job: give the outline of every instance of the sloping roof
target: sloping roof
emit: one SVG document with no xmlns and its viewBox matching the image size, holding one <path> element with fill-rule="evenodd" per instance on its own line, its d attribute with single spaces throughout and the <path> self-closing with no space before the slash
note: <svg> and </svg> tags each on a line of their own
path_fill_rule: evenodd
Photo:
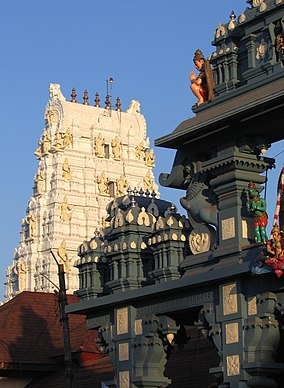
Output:
<svg viewBox="0 0 284 388">
<path fill-rule="evenodd" d="M 52 293 L 30 292 L 26 291 L 17 295 L 16 297 L 0 307 L 0 364 L 2 372 L 5 370 L 15 370 L 20 369 L 24 371 L 57 369 L 58 360 L 51 357 L 54 355 L 63 355 L 63 339 L 62 328 L 60 322 L 60 314 L 57 295 Z M 70 315 L 69 320 L 71 343 L 71 347 L 72 351 L 76 352 L 80 351 L 81 347 L 84 343 L 86 338 L 95 337 L 96 333 L 89 333 L 85 324 L 85 316 L 75 315 Z M 79 299 L 72 295 L 68 295 L 68 303 L 78 303 Z M 93 352 L 97 350 L 93 346 Z"/>
</svg>

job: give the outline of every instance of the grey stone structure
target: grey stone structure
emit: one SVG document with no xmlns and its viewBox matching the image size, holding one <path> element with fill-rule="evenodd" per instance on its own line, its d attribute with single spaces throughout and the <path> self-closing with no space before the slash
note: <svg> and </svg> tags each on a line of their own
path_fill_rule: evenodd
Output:
<svg viewBox="0 0 284 388">
<path fill-rule="evenodd" d="M 105 384 L 110 387 L 166 387 L 172 382 L 163 374 L 172 343 L 180 341 L 186 325 L 193 324 L 215 344 L 219 357 L 219 364 L 207 371 L 216 378 L 216 387 L 244 388 L 249 387 L 281 387 L 284 373 L 283 338 L 284 279 L 276 277 L 273 271 L 258 263 L 259 254 L 266 246 L 262 243 L 255 243 L 252 220 L 246 209 L 248 183 L 253 180 L 259 189 L 265 181 L 264 172 L 274 166 L 274 160 L 261 155 L 261 150 L 266 149 L 274 142 L 283 139 L 284 118 L 283 114 L 284 92 L 283 46 L 278 44 L 284 36 L 284 4 L 282 0 L 257 1 L 253 0 L 238 20 L 231 14 L 229 23 L 218 25 L 213 43 L 216 48 L 210 59 L 215 79 L 215 99 L 194 109 L 196 116 L 181 123 L 172 133 L 157 140 L 156 145 L 177 150 L 172 172 L 160 174 L 160 184 L 169 187 L 186 189 L 186 196 L 180 201 L 188 212 L 188 218 L 181 217 L 170 203 L 155 198 L 155 194 L 131 192 L 110 204 L 108 210 L 110 226 L 102 236 L 96 236 L 80 246 L 77 264 L 81 280 L 79 292 L 81 304 L 66 307 L 68 312 L 86 314 L 89 329 L 99 329 L 101 351 L 109 353 L 115 368 L 114 380 Z"/>
</svg>

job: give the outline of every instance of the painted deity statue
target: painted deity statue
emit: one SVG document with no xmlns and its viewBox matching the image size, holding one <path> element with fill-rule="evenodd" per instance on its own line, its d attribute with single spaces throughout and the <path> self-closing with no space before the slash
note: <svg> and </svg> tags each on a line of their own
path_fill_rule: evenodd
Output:
<svg viewBox="0 0 284 388">
<path fill-rule="evenodd" d="M 274 224 L 271 234 L 272 238 L 271 240 L 267 242 L 267 246 L 266 247 L 268 255 L 269 253 L 270 258 L 265 261 L 266 264 L 269 264 L 278 261 L 284 262 L 284 257 L 283 242 L 280 230 L 278 224 Z"/>
<path fill-rule="evenodd" d="M 196 76 L 194 72 L 191 72 L 189 77 L 190 79 L 190 86 L 191 90 L 198 100 L 196 106 L 200 106 L 202 104 L 206 101 L 211 101 L 214 97 L 214 93 L 213 89 L 214 85 L 213 75 L 211 67 L 209 61 L 205 59 L 202 52 L 198 49 L 194 54 L 193 61 L 195 65 L 195 69 L 199 71 L 199 74 Z"/>
<path fill-rule="evenodd" d="M 274 31 L 275 35 L 275 40 L 273 45 L 272 45 L 275 49 L 275 50 L 277 61 L 282 61 L 283 64 L 284 60 L 284 33 L 281 21 L 278 21 L 276 24 Z"/>
<path fill-rule="evenodd" d="M 260 194 L 255 185 L 255 183 L 251 182 L 248 185 L 248 194 L 249 198 L 246 204 L 246 209 L 247 207 L 248 212 L 253 214 L 254 227 L 256 240 L 259 244 L 261 242 L 265 242 L 268 240 L 266 232 L 266 228 L 268 221 L 268 217 L 266 211 L 266 203 L 265 199 L 261 198 Z"/>
</svg>

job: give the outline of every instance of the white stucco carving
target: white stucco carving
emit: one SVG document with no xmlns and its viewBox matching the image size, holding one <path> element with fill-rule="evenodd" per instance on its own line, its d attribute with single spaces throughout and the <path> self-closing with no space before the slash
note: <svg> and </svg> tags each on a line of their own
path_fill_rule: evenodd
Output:
<svg viewBox="0 0 284 388">
<path fill-rule="evenodd" d="M 21 224 L 21 241 L 15 252 L 11 266 L 7 267 L 5 289 L 6 298 L 10 299 L 22 290 L 51 292 L 55 289 L 53 283 L 58 284 L 58 269 L 51 253 L 51 249 L 60 261 L 64 263 L 67 271 L 66 282 L 70 293 L 78 289 L 77 269 L 72 266 L 77 258 L 77 248 L 83 241 L 92 237 L 95 229 L 101 229 L 105 224 L 106 206 L 115 196 L 125 195 L 128 185 L 132 188 L 157 189 L 150 161 L 145 167 L 145 151 L 150 148 L 149 140 L 146 135 L 146 121 L 140 110 L 140 102 L 132 100 L 126 112 L 107 111 L 103 108 L 68 102 L 61 92 L 59 84 L 50 84 L 50 98 L 45 109 L 45 128 L 39 136 L 39 143 L 36 152 L 38 163 L 37 171 L 31 172 L 35 178 L 34 195 L 29 199 L 28 207 Z M 107 181 L 107 190 L 103 190 L 102 183 L 99 187 L 99 179 L 104 175 Z M 136 149 L 140 144 L 142 149 L 141 157 L 137 157 Z"/>
</svg>

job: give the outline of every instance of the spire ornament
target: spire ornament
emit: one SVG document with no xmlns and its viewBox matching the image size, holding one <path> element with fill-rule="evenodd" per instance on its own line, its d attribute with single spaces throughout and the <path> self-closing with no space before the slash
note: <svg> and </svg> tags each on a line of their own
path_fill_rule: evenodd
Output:
<svg viewBox="0 0 284 388">
<path fill-rule="evenodd" d="M 89 99 L 88 94 L 88 92 L 85 88 L 83 99 L 84 100 L 83 105 L 89 105 L 88 100 Z"/>
<path fill-rule="evenodd" d="M 116 111 L 119 111 L 120 113 L 121 109 L 121 104 L 120 99 L 121 98 L 117 97 L 116 102 Z"/>
<path fill-rule="evenodd" d="M 108 95 L 106 96 L 105 105 L 105 109 L 110 110 L 111 109 L 110 96 Z"/>
<path fill-rule="evenodd" d="M 76 96 L 77 96 L 75 87 L 72 88 L 71 97 L 71 102 L 73 103 L 77 103 Z"/>
<path fill-rule="evenodd" d="M 99 101 L 100 102 L 99 94 L 97 91 L 95 95 L 95 101 L 94 99 L 95 103 L 95 107 L 100 107 Z"/>
</svg>

